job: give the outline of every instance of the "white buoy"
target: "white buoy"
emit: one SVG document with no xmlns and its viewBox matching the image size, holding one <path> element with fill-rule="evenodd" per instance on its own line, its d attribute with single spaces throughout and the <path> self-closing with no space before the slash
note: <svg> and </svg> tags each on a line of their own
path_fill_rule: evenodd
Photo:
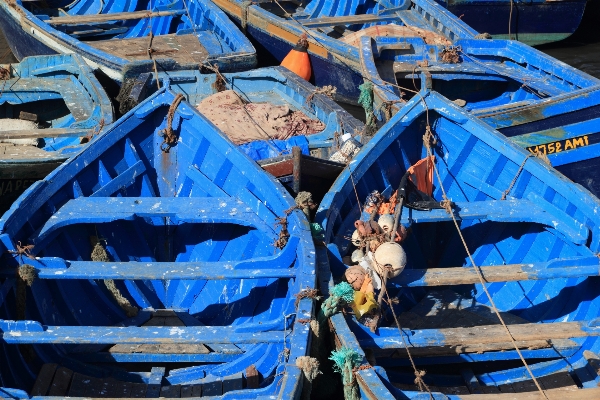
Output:
<svg viewBox="0 0 600 400">
<path fill-rule="evenodd" d="M 380 245 L 374 253 L 374 267 L 380 275 L 384 276 L 386 270 L 386 266 L 390 267 L 391 269 L 388 274 L 387 278 L 392 278 L 398 276 L 404 269 L 407 261 L 406 254 L 402 247 L 397 243 L 387 242 Z"/>
<path fill-rule="evenodd" d="M 360 260 L 364 258 L 365 254 L 362 249 L 356 249 L 358 250 L 354 250 L 351 256 L 351 260 L 356 263 L 360 262 Z"/>
<path fill-rule="evenodd" d="M 359 234 L 358 230 L 355 230 L 352 235 L 351 240 L 352 244 L 356 246 L 356 247 L 360 247 L 362 243 L 362 240 Z"/>
<path fill-rule="evenodd" d="M 385 233 L 389 234 L 393 228 L 394 222 L 394 216 L 391 214 L 384 214 L 379 217 L 378 222 L 378 223 L 382 229 Z"/>
</svg>

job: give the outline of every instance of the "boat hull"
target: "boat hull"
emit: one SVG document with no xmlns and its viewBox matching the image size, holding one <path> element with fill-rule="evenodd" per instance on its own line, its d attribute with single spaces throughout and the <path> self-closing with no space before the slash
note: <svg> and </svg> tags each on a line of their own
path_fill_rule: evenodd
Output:
<svg viewBox="0 0 600 400">
<path fill-rule="evenodd" d="M 33 55 L 63 54 L 76 53 L 82 56 L 89 66 L 96 70 L 100 70 L 111 79 L 119 83 L 130 77 L 137 77 L 140 73 L 153 71 L 154 65 L 152 60 L 127 59 L 95 47 L 63 32 L 46 23 L 17 3 L 4 2 L 0 4 L 0 20 L 10 48 L 18 59 Z M 256 53 L 250 44 L 212 3 L 202 3 L 207 8 L 203 12 L 211 19 L 209 23 L 214 25 L 221 24 L 230 24 L 223 29 L 219 30 L 219 34 L 228 35 L 239 35 L 234 38 L 230 37 L 222 37 L 224 42 L 235 41 L 238 47 L 237 51 L 223 52 L 222 45 L 216 44 L 217 48 L 221 45 L 220 53 L 208 49 L 209 57 L 204 61 L 212 65 L 216 64 L 222 72 L 247 70 L 256 66 Z M 160 69 L 167 70 L 199 68 L 200 64 L 181 64 L 173 59 L 159 56 L 155 59 Z M 199 21 L 198 24 L 206 24 L 206 21 Z M 168 33 L 176 33 L 171 31 L 167 24 Z"/>
<path fill-rule="evenodd" d="M 511 33 L 512 38 L 533 46 L 562 40 L 573 34 L 580 24 L 586 7 L 587 0 L 577 0 L 573 1 L 550 1 L 514 2 L 512 14 Z M 461 16 L 463 21 L 479 32 L 486 32 L 498 39 L 508 39 L 508 26 L 511 10 L 510 1 L 506 0 L 488 1 L 468 1 L 436 0 L 457 16 Z"/>
<path fill-rule="evenodd" d="M 59 166 L 67 157 L 59 157 L 56 159 L 45 161 L 18 162 L 12 163 L 0 162 L 0 214 L 9 209 L 15 200 L 30 186 L 37 181 L 44 179 L 47 175 Z"/>
<path fill-rule="evenodd" d="M 406 254 L 406 268 L 397 276 L 387 280 L 387 293 L 398 302 L 387 301 L 377 331 L 371 332 L 372 321 L 343 312 L 331 318 L 338 339 L 337 346 L 356 349 L 361 362 L 352 366 L 364 372 L 358 382 L 367 398 L 420 398 L 415 385 L 413 366 L 426 371 L 425 383 L 431 386 L 463 386 L 466 393 L 478 393 L 469 383 L 500 390 L 508 384 L 533 385 L 529 373 L 520 360 L 522 355 L 539 381 L 561 375 L 573 385 L 568 373 L 575 374 L 586 389 L 596 387 L 599 376 L 587 373 L 600 351 L 599 333 L 595 328 L 600 310 L 600 293 L 597 272 L 600 265 L 595 255 L 600 247 L 597 212 L 598 200 L 541 161 L 537 160 L 485 124 L 436 93 L 423 91 L 408 102 L 370 141 L 341 175 L 321 203 L 317 217 L 325 233 L 327 248 L 318 253 L 320 267 L 322 252 L 330 264 L 320 280 L 322 287 L 331 275 L 329 286 L 341 280 L 356 246 L 350 241 L 359 219 L 365 223 L 373 214 L 362 207 L 375 189 L 386 199 L 393 195 L 407 169 L 429 155 L 429 147 L 435 158 L 432 195 L 437 201 L 448 200 L 454 202 L 449 211 L 443 209 L 420 211 L 410 204 L 412 196 L 408 188 L 400 221 L 408 233 L 402 244 Z M 571 340 L 556 358 L 555 349 L 524 347 L 519 355 L 509 340 L 503 349 L 488 346 L 475 333 L 485 331 L 498 342 L 508 340 L 493 308 L 499 310 L 517 341 L 525 339 L 517 333 L 519 323 L 532 323 L 527 329 L 551 329 L 565 322 L 576 322 L 578 333 L 565 335 Z M 556 227 L 572 219 L 591 233 L 585 240 L 555 234 L 540 226 L 541 221 L 525 220 L 517 215 L 520 209 L 531 216 L 538 205 L 551 215 Z M 537 272 L 490 278 L 495 274 L 524 261 Z M 471 278 L 440 280 L 432 275 L 449 277 L 453 273 L 468 273 Z M 579 274 L 571 266 L 590 265 L 588 273 Z M 570 251 L 583 255 L 585 259 L 571 258 Z M 405 347 L 409 347 L 414 365 L 407 357 Z M 447 340 L 455 334 L 460 336 L 456 343 Z M 472 380 L 465 377 L 465 369 L 471 370 Z M 429 142 L 427 127 L 436 140 Z M 565 265 L 564 274 L 553 266 Z M 407 335 L 404 342 L 399 335 Z"/>
<path fill-rule="evenodd" d="M 312 71 L 310 82 L 317 86 L 334 85 L 337 89 L 335 100 L 349 104 L 357 104 L 360 93 L 359 86 L 364 83 L 360 69 L 359 51 L 356 47 L 326 35 L 314 29 L 309 29 L 310 33 L 308 37 L 309 45 L 308 50 Z M 285 20 L 256 5 L 243 6 L 241 1 L 233 0 L 214 0 L 215 4 L 221 8 L 251 39 L 261 58 L 271 63 L 280 63 L 289 52 L 297 43 L 306 28 L 300 25 L 299 20 Z M 402 11 L 410 14 L 410 19 L 417 19 L 420 29 L 444 31 L 449 40 L 474 37 L 477 33 L 465 24 L 455 18 L 432 0 L 419 0 L 414 2 L 412 9 Z M 444 25 L 444 29 L 430 26 L 429 17 Z M 389 16 L 384 23 L 394 22 L 400 25 L 405 24 L 398 16 L 395 22 Z M 369 13 L 377 12 L 379 6 L 374 1 L 370 8 Z M 333 10 L 337 17 L 343 17 L 343 7 Z"/>
<path fill-rule="evenodd" d="M 0 330 L 2 394 L 9 393 L 22 399 L 37 396 L 81 397 L 106 394 L 117 397 L 148 396 L 177 397 L 185 391 L 232 398 L 299 397 L 302 386 L 302 375 L 294 360 L 308 353 L 311 329 L 300 321 L 314 317 L 313 299 L 296 295 L 315 284 L 314 249 L 307 220 L 281 185 L 262 170 L 178 94 L 164 88 L 125 115 L 45 179 L 32 185 L 0 220 L 0 245 L 5 265 L 0 271 Z M 34 270 L 30 285 L 15 277 L 15 271 Z"/>
</svg>

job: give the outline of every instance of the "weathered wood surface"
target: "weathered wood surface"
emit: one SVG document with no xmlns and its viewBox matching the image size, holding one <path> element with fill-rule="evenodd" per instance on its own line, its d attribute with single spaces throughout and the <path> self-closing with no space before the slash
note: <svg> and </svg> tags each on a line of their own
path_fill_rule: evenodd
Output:
<svg viewBox="0 0 600 400">
<path fill-rule="evenodd" d="M 56 158 L 57 154 L 56 152 L 48 152 L 34 146 L 24 145 L 17 145 L 10 143 L 0 143 L 0 160 L 6 161 L 7 160 L 26 160 L 30 159 L 41 160 Z"/>
<path fill-rule="evenodd" d="M 0 132 L 0 140 L 15 139 L 47 138 L 64 137 L 73 137 L 86 136 L 84 135 L 94 132 L 91 130 L 64 128 L 48 128 L 48 129 L 14 130 L 4 130 Z"/>
<path fill-rule="evenodd" d="M 600 398 L 600 388 L 584 389 L 573 388 L 569 387 L 564 389 L 555 389 L 545 390 L 545 394 L 549 400 L 596 400 Z M 472 394 L 464 397 L 465 400 L 547 400 L 537 391 L 530 391 L 532 392 L 509 393 L 478 394 Z"/>
<path fill-rule="evenodd" d="M 197 36 L 190 34 L 183 35 L 169 34 L 154 37 L 151 44 L 152 52 L 152 57 L 157 59 L 164 58 L 172 59 L 181 64 L 201 64 L 206 61 L 209 53 L 202 45 Z M 148 47 L 150 43 L 149 37 L 141 37 L 143 38 L 121 39 L 116 39 L 85 42 L 91 46 L 116 56 L 130 60 L 149 60 Z"/>
<path fill-rule="evenodd" d="M 479 346 L 487 344 L 498 344 L 510 341 L 506 332 L 501 325 L 481 325 L 476 327 L 460 328 L 412 330 L 404 329 L 405 334 L 411 332 L 408 336 L 411 347 L 454 346 Z M 564 323 L 530 324 L 507 325 L 519 347 L 528 347 L 528 342 L 544 341 L 552 339 L 565 339 L 592 336 L 600 336 L 600 328 L 589 328 L 578 322 L 562 322 Z M 397 337 L 398 333 L 397 328 L 380 328 L 381 337 L 360 339 L 361 346 L 385 348 L 403 348 L 402 341 Z"/>
<path fill-rule="evenodd" d="M 44 364 L 39 372 L 33 387 L 31 391 L 31 396 L 45 396 L 48 392 L 49 389 L 52 382 L 58 366 L 57 364 Z"/>
<path fill-rule="evenodd" d="M 503 282 L 566 278 L 571 278 L 600 275 L 600 260 L 596 257 L 582 257 L 577 259 L 548 262 L 491 266 L 483 266 L 479 267 L 485 282 Z M 412 287 L 421 286 L 437 286 L 471 284 L 479 284 L 480 280 L 474 267 L 457 267 L 455 268 L 435 268 L 418 270 L 405 269 L 398 277 L 393 279 L 390 283 L 395 285 Z"/>
<path fill-rule="evenodd" d="M 356 15 L 332 17 L 310 18 L 312 19 L 298 20 L 304 26 L 314 28 L 318 27 L 335 26 L 359 24 L 363 24 L 375 22 L 386 22 L 397 21 L 398 17 L 391 15 L 383 15 L 368 14 L 364 15 Z"/>
<path fill-rule="evenodd" d="M 185 10 L 161 11 L 152 12 L 145 10 L 140 11 L 89 15 L 76 15 L 53 17 L 49 20 L 45 22 L 51 25 L 62 25 L 77 24 L 99 22 L 142 19 L 146 18 L 172 16 L 180 15 L 184 14 Z"/>
</svg>

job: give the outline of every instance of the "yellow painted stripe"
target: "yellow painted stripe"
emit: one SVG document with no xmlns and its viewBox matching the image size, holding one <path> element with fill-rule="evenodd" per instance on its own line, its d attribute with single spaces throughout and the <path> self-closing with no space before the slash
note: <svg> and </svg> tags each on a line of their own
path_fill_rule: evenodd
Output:
<svg viewBox="0 0 600 400">
<path fill-rule="evenodd" d="M 268 22 L 266 29 L 268 33 L 281 39 L 285 40 L 290 43 L 294 46 L 299 40 L 299 36 Z M 309 43 L 308 51 L 312 53 L 327 59 L 328 55 L 328 51 L 323 47 L 310 42 Z"/>
</svg>

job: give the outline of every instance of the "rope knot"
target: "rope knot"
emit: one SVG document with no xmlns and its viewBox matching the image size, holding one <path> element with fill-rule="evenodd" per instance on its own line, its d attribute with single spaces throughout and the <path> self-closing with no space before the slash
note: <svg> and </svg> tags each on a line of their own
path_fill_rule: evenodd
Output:
<svg viewBox="0 0 600 400">
<path fill-rule="evenodd" d="M 167 125 L 163 132 L 163 142 L 161 145 L 161 150 L 166 153 L 175 145 L 177 141 L 177 137 L 174 133 L 172 127 L 175 112 L 180 102 L 183 100 L 184 96 L 180 93 L 175 96 L 175 98 L 169 108 L 167 115 Z"/>
<path fill-rule="evenodd" d="M 317 300 L 317 301 L 321 299 L 321 296 L 318 296 L 318 292 L 317 289 L 305 288 L 295 295 L 296 298 L 295 303 L 295 307 L 297 310 L 300 301 L 305 298 L 314 299 L 312 300 Z"/>
<path fill-rule="evenodd" d="M 437 144 L 437 140 L 433 134 L 429 125 L 426 128 L 423 138 L 424 145 L 428 151 L 431 150 L 431 147 L 436 145 Z"/>
</svg>

